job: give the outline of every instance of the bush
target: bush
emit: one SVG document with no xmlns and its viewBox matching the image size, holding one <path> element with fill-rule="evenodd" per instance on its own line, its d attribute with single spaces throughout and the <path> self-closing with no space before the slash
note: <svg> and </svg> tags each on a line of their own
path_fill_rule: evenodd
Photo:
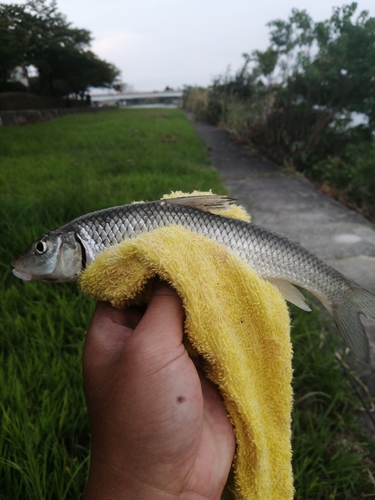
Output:
<svg viewBox="0 0 375 500">
<path fill-rule="evenodd" d="M 184 88 L 183 95 L 183 107 L 187 112 L 191 112 L 198 121 L 205 121 L 206 114 L 208 103 L 208 91 L 200 87 L 194 87 L 190 86 Z"/>
<path fill-rule="evenodd" d="M 87 106 L 87 102 L 68 99 L 63 99 L 47 96 L 39 96 L 24 92 L 5 92 L 0 94 L 0 110 L 17 110 L 40 109 L 63 108 L 78 107 Z"/>
<path fill-rule="evenodd" d="M 329 156 L 316 163 L 310 170 L 306 172 L 311 179 L 327 186 L 332 189 L 332 194 L 348 204 L 351 204 L 358 208 L 371 218 L 375 218 L 375 144 L 364 141 L 360 143 L 349 143 L 340 156 L 336 155 Z"/>
</svg>

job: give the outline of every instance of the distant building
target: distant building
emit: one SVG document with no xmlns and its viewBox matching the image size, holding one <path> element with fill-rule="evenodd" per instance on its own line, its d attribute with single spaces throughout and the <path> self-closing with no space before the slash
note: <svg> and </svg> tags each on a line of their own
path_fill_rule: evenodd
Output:
<svg viewBox="0 0 375 500">
<path fill-rule="evenodd" d="M 13 71 L 10 78 L 10 81 L 22 83 L 21 84 L 28 88 L 30 86 L 29 81 L 28 73 L 26 68 L 23 66 L 16 66 Z"/>
</svg>

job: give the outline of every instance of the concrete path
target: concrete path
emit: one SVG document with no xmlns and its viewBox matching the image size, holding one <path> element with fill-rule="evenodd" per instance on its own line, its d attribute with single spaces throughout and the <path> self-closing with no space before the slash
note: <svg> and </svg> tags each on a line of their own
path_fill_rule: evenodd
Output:
<svg viewBox="0 0 375 500">
<path fill-rule="evenodd" d="M 338 270 L 375 294 L 375 225 L 362 216 L 325 195 L 314 187 L 305 179 L 293 173 L 288 173 L 271 161 L 252 155 L 248 147 L 234 144 L 227 133 L 211 126 L 192 122 L 199 135 L 209 148 L 214 165 L 221 175 L 223 183 L 231 195 L 250 212 L 253 222 L 283 235 L 299 243 Z M 352 360 L 356 367 L 363 375 L 365 381 L 375 397 L 375 321 L 364 318 L 364 323 L 370 340 L 371 366 Z"/>
</svg>

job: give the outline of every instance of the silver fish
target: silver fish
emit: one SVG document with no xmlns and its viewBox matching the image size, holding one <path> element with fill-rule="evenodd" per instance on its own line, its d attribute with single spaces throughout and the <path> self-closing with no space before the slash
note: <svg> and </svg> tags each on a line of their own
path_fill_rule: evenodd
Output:
<svg viewBox="0 0 375 500">
<path fill-rule="evenodd" d="M 293 285 L 306 289 L 319 299 L 331 314 L 339 330 L 350 349 L 362 360 L 369 362 L 369 343 L 359 315 L 375 318 L 375 296 L 322 261 L 304 248 L 282 236 L 254 224 L 212 213 L 216 210 L 228 208 L 231 202 L 227 197 L 212 195 L 168 199 L 144 203 L 135 203 L 101 210 L 84 215 L 42 236 L 28 247 L 25 252 L 12 261 L 14 275 L 25 281 L 40 280 L 51 282 L 75 281 L 81 273 L 103 250 L 124 240 L 155 229 L 172 225 L 182 226 L 226 246 L 257 271 L 260 276 L 277 286 L 287 300 L 306 310 L 310 310 L 304 301 L 303 296 Z"/>
</svg>

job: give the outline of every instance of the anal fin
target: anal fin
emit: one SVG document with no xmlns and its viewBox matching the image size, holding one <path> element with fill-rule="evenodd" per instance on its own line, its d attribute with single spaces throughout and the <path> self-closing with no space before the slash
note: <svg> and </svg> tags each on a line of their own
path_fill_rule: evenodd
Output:
<svg viewBox="0 0 375 500">
<path fill-rule="evenodd" d="M 306 304 L 305 299 L 302 293 L 293 285 L 286 281 L 279 279 L 271 278 L 267 278 L 267 282 L 268 281 L 278 289 L 285 299 L 301 309 L 309 312 L 311 311 L 310 307 Z"/>
</svg>

